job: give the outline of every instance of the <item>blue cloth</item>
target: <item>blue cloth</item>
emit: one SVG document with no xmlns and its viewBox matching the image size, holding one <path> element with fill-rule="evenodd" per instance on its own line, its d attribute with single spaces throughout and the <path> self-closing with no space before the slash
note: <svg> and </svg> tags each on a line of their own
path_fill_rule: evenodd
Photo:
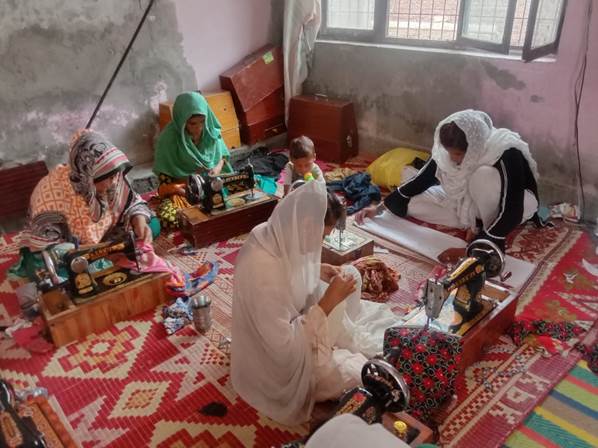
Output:
<svg viewBox="0 0 598 448">
<path fill-rule="evenodd" d="M 370 174 L 364 172 L 351 175 L 342 180 L 330 182 L 327 185 L 330 190 L 335 191 L 342 191 L 348 200 L 353 204 L 347 208 L 347 213 L 350 215 L 368 206 L 374 201 L 379 202 L 381 199 L 381 193 L 379 187 L 371 183 L 371 178 Z"/>
</svg>

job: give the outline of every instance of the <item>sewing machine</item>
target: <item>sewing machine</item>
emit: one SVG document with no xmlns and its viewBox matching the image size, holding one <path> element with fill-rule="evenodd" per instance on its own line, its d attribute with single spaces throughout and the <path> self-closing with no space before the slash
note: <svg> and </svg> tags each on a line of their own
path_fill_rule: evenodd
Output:
<svg viewBox="0 0 598 448">
<path fill-rule="evenodd" d="M 255 187 L 255 177 L 253 168 L 250 164 L 237 172 L 229 174 L 222 174 L 218 176 L 211 176 L 207 174 L 201 175 L 192 175 L 188 177 L 186 196 L 190 204 L 195 205 L 200 204 L 206 213 L 210 213 L 214 210 L 224 210 L 227 206 L 226 199 L 227 195 L 231 195 L 249 190 L 252 192 L 244 196 L 244 201 L 250 201 L 255 196 L 253 191 Z"/>
<path fill-rule="evenodd" d="M 108 268 L 92 272 L 91 265 L 96 261 L 105 258 L 110 255 L 121 253 L 137 263 L 137 271 L 139 271 L 135 241 L 135 236 L 133 232 L 128 232 L 122 240 L 83 247 L 73 248 L 64 252 L 53 250 L 46 250 L 41 253 L 46 268 L 37 272 L 38 284 L 41 290 L 48 290 L 54 287 L 61 286 L 65 283 L 58 274 L 59 269 L 67 272 L 67 288 L 73 297 L 83 298 L 91 296 L 105 290 L 123 283 L 129 279 L 129 273 L 124 270 L 112 266 Z"/>
<path fill-rule="evenodd" d="M 427 319 L 426 327 L 433 320 L 439 317 L 446 301 L 452 297 L 454 311 L 462 318 L 452 322 L 451 329 L 456 329 L 475 318 L 484 309 L 481 299 L 481 294 L 487 279 L 500 275 L 503 270 L 505 262 L 503 253 L 495 244 L 488 240 L 476 240 L 467 247 L 466 256 L 453 270 L 440 279 L 427 279 L 423 297 Z"/>
</svg>

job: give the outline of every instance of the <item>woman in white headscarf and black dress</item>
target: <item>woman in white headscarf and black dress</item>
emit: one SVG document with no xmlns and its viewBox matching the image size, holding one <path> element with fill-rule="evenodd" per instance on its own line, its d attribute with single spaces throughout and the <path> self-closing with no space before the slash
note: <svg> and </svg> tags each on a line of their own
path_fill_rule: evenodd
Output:
<svg viewBox="0 0 598 448">
<path fill-rule="evenodd" d="M 538 198 L 537 183 L 538 176 L 537 165 L 532 157 L 527 143 L 516 133 L 504 128 L 494 128 L 491 118 L 482 111 L 466 110 L 452 114 L 439 123 L 435 132 L 432 156 L 416 176 L 406 181 L 386 198 L 382 206 L 367 208 L 356 217 L 359 222 L 366 217 L 372 217 L 384 208 L 399 216 L 412 216 L 426 222 L 467 229 L 467 240 L 488 239 L 504 250 L 506 237 L 518 225 L 533 218 L 537 219 Z M 439 257 L 443 261 L 453 261 L 464 254 L 464 249 L 450 249 Z"/>
<path fill-rule="evenodd" d="M 254 228 L 239 254 L 235 266 L 232 316 L 231 377 L 234 388 L 245 401 L 267 416 L 281 423 L 292 425 L 308 421 L 315 402 L 339 398 L 344 391 L 360 384 L 360 372 L 368 357 L 382 351 L 383 331 L 397 321 L 387 305 L 360 301 L 361 279 L 354 266 L 335 267 L 320 263 L 323 236 L 331 232 L 344 210 L 337 198 L 321 182 L 308 182 L 281 200 L 268 221 Z"/>
</svg>

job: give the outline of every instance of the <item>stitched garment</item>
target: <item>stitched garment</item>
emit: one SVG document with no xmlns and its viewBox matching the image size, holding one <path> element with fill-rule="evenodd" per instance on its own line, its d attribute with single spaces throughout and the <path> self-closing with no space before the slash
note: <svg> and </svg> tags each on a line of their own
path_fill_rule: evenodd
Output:
<svg viewBox="0 0 598 448">
<path fill-rule="evenodd" d="M 374 256 L 369 256 L 358 259 L 352 263 L 358 270 L 362 277 L 362 299 L 382 303 L 387 302 L 391 293 L 398 290 L 398 281 L 401 275 L 389 267 L 379 258 Z"/>
</svg>

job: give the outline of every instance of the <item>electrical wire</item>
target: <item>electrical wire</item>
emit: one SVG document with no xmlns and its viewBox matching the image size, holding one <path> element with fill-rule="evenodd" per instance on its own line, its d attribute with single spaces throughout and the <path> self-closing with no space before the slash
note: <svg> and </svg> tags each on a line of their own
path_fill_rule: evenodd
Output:
<svg viewBox="0 0 598 448">
<path fill-rule="evenodd" d="M 585 196 L 582 165 L 580 149 L 579 128 L 579 119 L 580 115 L 583 91 L 584 90 L 589 48 L 590 29 L 593 9 L 593 0 L 588 0 L 587 19 L 585 33 L 585 47 L 580 67 L 579 73 L 576 79 L 574 89 L 575 110 L 574 129 L 574 136 L 578 167 L 579 196 L 580 208 L 580 214 L 582 218 L 585 217 Z"/>
</svg>

